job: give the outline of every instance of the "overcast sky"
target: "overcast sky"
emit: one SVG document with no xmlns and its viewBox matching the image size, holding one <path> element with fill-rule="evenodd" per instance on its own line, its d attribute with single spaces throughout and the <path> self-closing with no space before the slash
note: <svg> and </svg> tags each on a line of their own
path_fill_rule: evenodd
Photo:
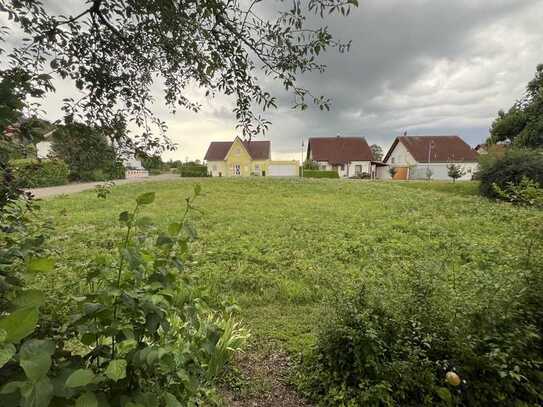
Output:
<svg viewBox="0 0 543 407">
<path fill-rule="evenodd" d="M 527 83 L 533 77 L 537 63 L 543 63 L 543 0 L 360 0 L 360 6 L 347 18 L 332 18 L 324 21 L 337 38 L 353 40 L 350 54 L 342 55 L 331 52 L 322 58 L 328 67 L 327 73 L 303 77 L 303 84 L 317 94 L 323 94 L 333 99 L 332 111 L 324 113 L 317 109 L 301 112 L 290 110 L 290 98 L 281 95 L 281 107 L 269 115 L 273 125 L 265 138 L 272 141 L 272 156 L 277 159 L 300 158 L 300 140 L 315 136 L 365 136 L 369 143 L 381 144 L 385 150 L 396 136 L 405 131 L 412 135 L 435 135 L 458 134 L 473 146 L 487 138 L 489 125 L 500 108 L 507 109 L 521 96 Z M 232 140 L 236 134 L 231 102 L 223 97 L 212 100 L 203 100 L 204 108 L 200 113 L 179 112 L 173 117 L 158 102 L 155 109 L 169 126 L 169 136 L 180 145 L 178 151 L 166 154 L 164 158 L 185 159 L 202 159 L 210 141 Z M 72 96 L 73 89 L 60 83 L 56 94 L 49 97 L 46 105 L 49 119 L 57 119 L 60 115 L 58 107 L 63 97 Z"/>
</svg>

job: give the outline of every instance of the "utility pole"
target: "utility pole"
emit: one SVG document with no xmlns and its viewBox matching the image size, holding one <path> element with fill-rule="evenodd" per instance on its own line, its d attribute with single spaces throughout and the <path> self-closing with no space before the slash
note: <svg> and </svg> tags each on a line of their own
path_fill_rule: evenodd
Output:
<svg viewBox="0 0 543 407">
<path fill-rule="evenodd" d="M 301 177 L 303 180 L 304 172 L 304 140 L 302 135 L 301 137 Z"/>
</svg>

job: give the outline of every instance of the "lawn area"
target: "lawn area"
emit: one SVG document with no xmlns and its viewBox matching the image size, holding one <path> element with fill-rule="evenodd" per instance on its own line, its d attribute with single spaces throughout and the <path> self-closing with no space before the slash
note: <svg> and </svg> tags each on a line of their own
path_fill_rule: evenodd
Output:
<svg viewBox="0 0 543 407">
<path fill-rule="evenodd" d="M 191 215 L 200 237 L 193 247 L 192 268 L 211 299 L 234 298 L 242 308 L 242 315 L 257 342 L 279 341 L 285 349 L 298 352 L 313 342 L 316 326 L 327 314 L 329 298 L 343 295 L 362 283 L 372 286 L 392 303 L 399 301 L 404 293 L 402 282 L 405 274 L 417 270 L 430 270 L 446 280 L 454 271 L 457 290 L 465 298 L 479 296 L 483 305 L 486 295 L 489 301 L 515 288 L 514 258 L 507 253 L 523 250 L 523 232 L 528 222 L 542 213 L 491 202 L 475 195 L 477 184 L 465 183 L 377 182 L 251 178 L 247 179 L 199 179 L 203 193 L 196 203 L 201 212 Z M 92 191 L 41 201 L 42 214 L 55 220 L 56 230 L 50 244 L 60 265 L 56 276 L 39 283 L 55 285 L 78 282 L 77 266 L 61 266 L 73 262 L 81 265 L 99 253 L 116 251 L 119 212 L 132 208 L 136 195 L 155 190 L 157 200 L 143 210 L 143 215 L 151 217 L 157 224 L 164 226 L 178 218 L 184 207 L 184 198 L 191 193 L 195 180 L 174 181 L 115 186 L 107 200 L 99 199 Z"/>
</svg>

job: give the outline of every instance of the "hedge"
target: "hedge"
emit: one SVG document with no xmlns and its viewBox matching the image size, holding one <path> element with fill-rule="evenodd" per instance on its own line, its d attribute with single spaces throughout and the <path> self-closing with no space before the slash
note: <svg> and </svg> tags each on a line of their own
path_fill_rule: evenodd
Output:
<svg viewBox="0 0 543 407">
<path fill-rule="evenodd" d="M 11 160 L 9 165 L 13 170 L 17 185 L 22 188 L 30 188 L 63 185 L 68 183 L 69 169 L 66 163 L 60 160 L 45 160 L 25 159 Z"/>
<path fill-rule="evenodd" d="M 207 177 L 208 175 L 208 171 L 207 166 L 203 165 L 192 165 L 188 166 L 181 166 L 178 170 L 182 178 L 183 177 Z"/>
<path fill-rule="evenodd" d="M 333 171 L 313 170 L 304 170 L 302 175 L 306 178 L 339 178 L 339 175 L 337 171 Z"/>
</svg>

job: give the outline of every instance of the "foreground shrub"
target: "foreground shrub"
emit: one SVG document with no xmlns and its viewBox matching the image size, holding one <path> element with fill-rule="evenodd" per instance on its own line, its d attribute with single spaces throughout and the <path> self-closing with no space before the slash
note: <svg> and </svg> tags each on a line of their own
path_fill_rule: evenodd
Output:
<svg viewBox="0 0 543 407">
<path fill-rule="evenodd" d="M 480 165 L 480 169 L 477 178 L 481 180 L 480 187 L 480 191 L 481 195 L 491 198 L 500 198 L 500 194 L 496 192 L 495 185 L 499 188 L 504 189 L 511 185 L 517 185 L 521 182 L 523 178 L 527 178 L 538 183 L 539 185 L 543 185 L 543 154 L 540 150 L 518 149 L 511 148 L 507 150 L 502 158 L 489 154 L 481 158 Z"/>
<path fill-rule="evenodd" d="M 61 185 L 68 183 L 69 170 L 67 164 L 60 160 L 45 160 L 23 159 L 9 161 L 9 164 L 12 169 L 18 185 L 22 188 L 31 188 L 52 186 Z"/>
<path fill-rule="evenodd" d="M 495 191 L 501 199 L 517 205 L 543 209 L 543 189 L 541 185 L 534 181 L 524 176 L 518 185 L 511 182 L 507 184 L 505 188 L 501 188 L 496 184 L 493 185 Z"/>
<path fill-rule="evenodd" d="M 526 240 L 527 253 L 519 258 L 519 272 L 524 276 L 511 298 L 496 299 L 496 303 L 475 303 L 476 299 L 465 298 L 452 287 L 443 286 L 440 275 L 429 269 L 408 275 L 406 279 L 407 291 L 397 303 L 386 301 L 382 293 L 363 286 L 355 295 L 339 300 L 328 321 L 321 329 L 316 346 L 304 358 L 303 367 L 296 378 L 297 385 L 306 396 L 326 406 L 419 406 L 450 405 L 473 406 L 504 405 L 537 406 L 543 404 L 543 390 L 540 386 L 543 374 L 543 278 L 540 259 L 543 231 L 540 225 L 535 225 Z M 461 379 L 454 383 L 456 375 Z"/>
<path fill-rule="evenodd" d="M 337 171 L 309 170 L 304 170 L 303 175 L 306 178 L 339 178 L 339 175 Z"/>
<path fill-rule="evenodd" d="M 186 266 L 190 242 L 195 237 L 194 230 L 186 220 L 200 189 L 196 187 L 178 221 L 169 225 L 166 231 L 158 231 L 148 218 L 138 216 L 145 206 L 154 202 L 154 192 L 140 195 L 133 210 L 122 212 L 118 218 L 123 227 L 118 259 L 102 254 L 88 262 L 74 292 L 55 293 L 26 288 L 26 283 L 35 275 L 51 272 L 55 266 L 53 259 L 41 257 L 38 251 L 22 252 L 20 236 L 25 231 L 19 227 L 19 235 L 13 235 L 13 216 L 2 217 L 3 232 L 8 236 L 8 245 L 0 244 L 2 250 L 16 252 L 2 266 L 2 281 L 12 281 L 2 292 L 2 306 L 0 317 L 0 406 L 27 406 L 73 405 L 80 406 L 148 406 L 213 405 L 219 401 L 213 385 L 233 353 L 241 347 L 247 335 L 228 310 L 215 310 L 208 307 L 192 284 L 191 275 Z M 23 225 L 28 221 L 18 217 Z"/>
</svg>

